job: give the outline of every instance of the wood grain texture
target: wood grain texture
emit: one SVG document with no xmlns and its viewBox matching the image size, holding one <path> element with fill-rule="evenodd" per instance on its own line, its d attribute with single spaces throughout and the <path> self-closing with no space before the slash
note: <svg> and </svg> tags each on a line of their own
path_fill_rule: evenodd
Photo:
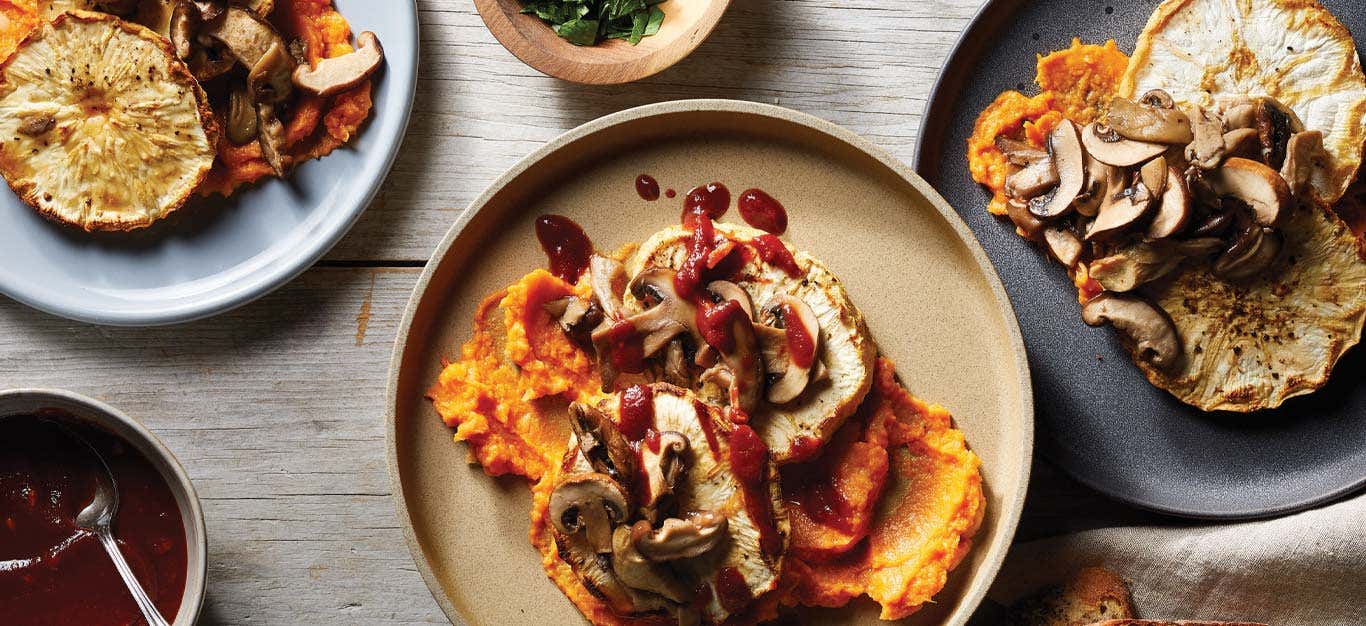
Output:
<svg viewBox="0 0 1366 626">
<path fill-rule="evenodd" d="M 588 87 L 559 82 L 524 66 L 493 39 L 468 0 L 421 0 L 423 64 L 413 120 L 401 157 L 373 207 L 323 264 L 269 297 L 219 318 L 178 327 L 140 330 L 98 328 L 58 319 L 0 300 L 0 388 L 43 386 L 68 388 L 109 402 L 148 424 L 179 457 L 203 498 L 209 533 L 210 577 L 204 624 L 360 624 L 445 622 L 417 573 L 398 527 L 383 458 L 383 401 L 391 343 L 419 269 L 429 254 L 462 209 L 505 169 L 552 137 L 592 118 L 640 104 L 690 97 L 740 98 L 781 104 L 843 124 L 909 162 L 926 96 L 955 39 L 977 9 L 980 0 L 893 2 L 882 0 L 737 0 L 710 39 L 685 61 L 648 81 L 619 87 Z M 1107 502 L 1039 463 L 1021 536 L 1033 538 L 1077 528 L 1148 520 L 1146 516 Z"/>
</svg>

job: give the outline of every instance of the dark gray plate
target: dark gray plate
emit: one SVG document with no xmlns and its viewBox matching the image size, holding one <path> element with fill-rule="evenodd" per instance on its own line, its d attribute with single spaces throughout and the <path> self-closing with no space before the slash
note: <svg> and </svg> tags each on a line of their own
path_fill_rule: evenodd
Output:
<svg viewBox="0 0 1366 626">
<path fill-rule="evenodd" d="M 1067 47 L 1074 36 L 1095 44 L 1112 37 L 1127 54 L 1158 1 L 1154 0 L 1055 0 L 1033 2 L 989 1 L 964 34 L 941 74 L 923 121 L 915 167 L 952 204 L 976 234 L 1001 275 L 1023 330 L 1034 378 L 1040 452 L 1089 486 L 1120 500 L 1159 512 L 1196 518 L 1239 519 L 1283 514 L 1333 500 L 1366 485 L 1366 366 L 1366 350 L 1355 348 L 1340 362 L 1326 389 L 1290 401 L 1278 410 L 1251 414 L 1205 413 L 1187 406 L 1146 382 L 1109 329 L 1086 327 L 1081 321 L 1072 285 L 1060 267 L 1017 235 L 1008 220 L 994 218 L 984 210 L 990 195 L 971 180 L 965 157 L 966 141 L 976 116 L 1001 90 L 1018 89 L 1034 94 L 1035 54 Z M 1366 32 L 1366 5 L 1353 0 L 1331 0 L 1323 2 L 1358 38 Z"/>
</svg>

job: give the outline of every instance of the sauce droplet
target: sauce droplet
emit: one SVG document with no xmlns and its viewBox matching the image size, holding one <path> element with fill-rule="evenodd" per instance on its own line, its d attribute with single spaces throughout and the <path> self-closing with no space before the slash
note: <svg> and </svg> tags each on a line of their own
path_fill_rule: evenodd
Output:
<svg viewBox="0 0 1366 626">
<path fill-rule="evenodd" d="M 660 196 L 660 188 L 658 182 L 651 176 L 647 174 L 640 174 L 635 181 L 635 187 L 636 191 L 641 198 L 647 201 L 656 201 Z"/>
<path fill-rule="evenodd" d="M 757 251 L 761 260 L 782 270 L 790 276 L 796 277 L 802 274 L 792 254 L 777 236 L 771 234 L 767 234 L 755 238 L 751 242 Z"/>
<path fill-rule="evenodd" d="M 728 211 L 730 203 L 730 192 L 724 184 L 717 182 L 713 182 L 696 187 L 687 192 L 684 202 L 682 221 L 683 225 L 689 226 L 693 215 L 700 210 L 713 220 L 719 219 Z"/>
<path fill-rule="evenodd" d="M 676 198 L 677 193 L 674 189 L 670 188 L 665 190 L 664 195 L 668 198 Z"/>
<path fill-rule="evenodd" d="M 741 572 L 736 567 L 725 567 L 719 571 L 715 582 L 717 599 L 724 609 L 730 612 L 737 612 L 747 606 L 753 599 L 752 593 L 747 584 Z"/>
<path fill-rule="evenodd" d="M 549 261 L 549 268 L 552 274 L 568 283 L 576 283 L 588 266 L 589 260 L 594 251 L 592 242 L 578 225 L 567 217 L 552 214 L 540 216 L 537 220 L 535 227 L 538 240 Z"/>
<path fill-rule="evenodd" d="M 639 442 L 646 438 L 648 433 L 652 432 L 655 425 L 655 415 L 652 388 L 644 385 L 633 385 L 622 392 L 619 412 L 620 418 L 619 429 L 624 437 L 633 442 Z M 656 450 L 658 445 L 656 440 Z"/>
<path fill-rule="evenodd" d="M 786 211 L 782 204 L 764 191 L 757 189 L 748 189 L 740 195 L 737 202 L 737 208 L 742 218 L 749 224 L 754 227 L 773 234 L 782 234 L 786 229 L 788 220 Z"/>
</svg>

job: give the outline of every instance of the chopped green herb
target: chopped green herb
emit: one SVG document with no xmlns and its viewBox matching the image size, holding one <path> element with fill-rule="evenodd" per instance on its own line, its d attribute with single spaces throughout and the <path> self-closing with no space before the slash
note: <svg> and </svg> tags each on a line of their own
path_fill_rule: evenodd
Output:
<svg viewBox="0 0 1366 626">
<path fill-rule="evenodd" d="M 625 39 L 634 46 L 644 37 L 657 34 L 665 16 L 662 10 L 655 6 L 664 0 L 524 0 L 522 12 L 535 15 L 550 25 L 559 36 L 576 45 L 593 45 L 605 39 Z"/>
</svg>

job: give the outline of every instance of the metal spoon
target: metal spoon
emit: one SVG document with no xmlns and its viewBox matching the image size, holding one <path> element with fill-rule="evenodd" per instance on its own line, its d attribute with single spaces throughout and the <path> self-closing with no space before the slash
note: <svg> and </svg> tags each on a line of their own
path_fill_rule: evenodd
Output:
<svg viewBox="0 0 1366 626">
<path fill-rule="evenodd" d="M 152 626 L 169 626 L 139 582 L 122 554 L 111 533 L 110 525 L 118 509 L 119 499 L 116 483 L 104 458 L 88 441 L 66 425 L 58 424 L 68 435 L 80 442 L 87 448 L 98 462 L 99 466 L 96 476 L 96 490 L 91 503 L 78 513 L 75 522 L 78 527 L 94 533 L 110 557 L 122 579 L 129 590 L 147 622 Z"/>
</svg>

